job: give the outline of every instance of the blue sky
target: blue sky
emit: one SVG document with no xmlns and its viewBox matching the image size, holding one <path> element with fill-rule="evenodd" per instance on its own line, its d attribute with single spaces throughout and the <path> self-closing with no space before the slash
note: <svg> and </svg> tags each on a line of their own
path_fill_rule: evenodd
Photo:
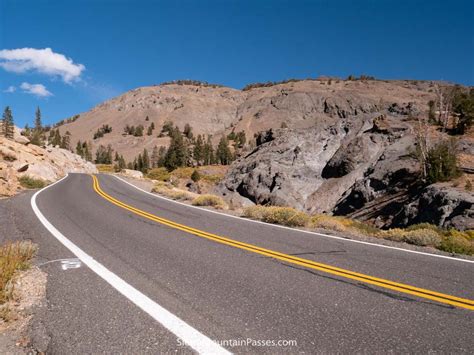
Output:
<svg viewBox="0 0 474 355">
<path fill-rule="evenodd" d="M 103 101 L 133 88 L 178 79 L 196 79 L 241 88 L 247 83 L 328 75 L 344 77 L 350 74 L 366 74 L 388 79 L 402 78 L 436 80 L 441 79 L 474 86 L 474 2 L 457 0 L 443 1 L 395 0 L 325 1 L 237 0 L 193 1 L 95 0 L 0 0 L 0 51 L 0 106 L 12 106 L 17 125 L 32 124 L 36 105 L 41 107 L 45 123 L 51 123 L 89 109 Z"/>
</svg>

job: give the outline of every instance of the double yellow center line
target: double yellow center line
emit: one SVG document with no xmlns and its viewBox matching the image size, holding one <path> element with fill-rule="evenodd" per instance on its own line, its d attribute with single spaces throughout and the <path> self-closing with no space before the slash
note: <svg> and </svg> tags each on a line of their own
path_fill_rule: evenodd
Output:
<svg viewBox="0 0 474 355">
<path fill-rule="evenodd" d="M 320 263 L 256 246 L 206 232 L 162 218 L 124 203 L 105 193 L 100 187 L 99 182 L 96 176 L 92 176 L 94 190 L 102 197 L 113 204 L 140 216 L 169 227 L 183 231 L 187 233 L 233 247 L 241 249 L 292 264 L 301 266 L 345 278 L 407 294 L 458 307 L 474 310 L 474 300 L 465 299 L 425 289 L 415 287 L 405 284 L 393 282 L 389 280 L 383 279 Z"/>
</svg>

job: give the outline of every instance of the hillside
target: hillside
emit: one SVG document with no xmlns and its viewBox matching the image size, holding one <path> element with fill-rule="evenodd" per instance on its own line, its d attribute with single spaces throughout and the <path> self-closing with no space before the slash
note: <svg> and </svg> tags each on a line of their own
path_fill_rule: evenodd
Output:
<svg viewBox="0 0 474 355">
<path fill-rule="evenodd" d="M 101 144 L 105 146 L 109 144 L 129 161 L 146 148 L 150 151 L 154 146 L 168 145 L 168 137 L 159 137 L 162 126 L 168 120 L 183 130 L 186 123 L 190 124 L 194 132 L 214 136 L 213 142 L 217 142 L 218 137 L 233 130 L 237 132 L 244 130 L 248 137 L 253 137 L 255 133 L 272 128 L 278 128 L 284 125 L 290 128 L 306 128 L 334 122 L 336 118 L 364 113 L 375 112 L 391 107 L 394 113 L 404 113 L 411 108 L 418 110 L 427 110 L 427 103 L 435 97 L 429 82 L 389 81 L 351 81 L 323 79 L 291 82 L 265 87 L 258 87 L 245 91 L 222 87 L 171 84 L 138 88 L 103 103 L 87 112 L 80 114 L 74 122 L 63 124 L 59 128 L 62 135 L 68 130 L 71 134 L 71 141 L 73 148 L 78 140 L 91 142 L 94 150 Z M 124 134 L 124 129 L 127 125 L 132 126 L 144 125 L 144 136 L 138 137 Z M 112 126 L 112 131 L 97 139 L 93 139 L 94 133 L 104 125 Z M 147 136 L 147 129 L 153 123 L 155 127 L 152 136 Z"/>
</svg>

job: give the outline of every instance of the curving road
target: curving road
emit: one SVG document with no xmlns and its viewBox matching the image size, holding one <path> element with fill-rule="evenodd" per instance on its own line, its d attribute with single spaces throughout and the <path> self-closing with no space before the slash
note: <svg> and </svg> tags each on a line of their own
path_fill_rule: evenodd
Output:
<svg viewBox="0 0 474 355">
<path fill-rule="evenodd" d="M 49 338 L 49 352 L 158 352 L 181 351 L 216 352 L 357 352 L 474 352 L 474 263 L 335 239 L 226 216 L 172 202 L 143 192 L 110 175 L 71 175 L 37 194 L 32 204 L 49 231 L 43 229 L 39 244 L 45 260 L 78 258 L 82 260 L 81 267 L 62 268 L 49 266 L 48 309 L 42 317 L 43 334 Z M 208 339 L 218 340 L 221 345 L 205 343 Z"/>
</svg>

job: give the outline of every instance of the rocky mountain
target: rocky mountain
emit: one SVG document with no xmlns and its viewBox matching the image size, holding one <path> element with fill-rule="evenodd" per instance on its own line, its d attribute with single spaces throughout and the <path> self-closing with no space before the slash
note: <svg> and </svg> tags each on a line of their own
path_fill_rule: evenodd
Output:
<svg viewBox="0 0 474 355">
<path fill-rule="evenodd" d="M 186 123 L 192 126 L 194 133 L 208 134 L 213 135 L 216 143 L 220 136 L 232 132 L 245 131 L 249 139 L 258 132 L 283 126 L 291 128 L 309 128 L 332 122 L 341 117 L 357 116 L 366 113 L 377 112 L 390 107 L 394 114 L 402 115 L 419 110 L 426 110 L 428 101 L 435 97 L 429 82 L 389 81 L 351 81 L 323 79 L 290 82 L 243 91 L 225 87 L 197 85 L 170 84 L 138 88 L 103 103 L 89 111 L 79 115 L 59 127 L 62 136 L 68 130 L 71 134 L 71 141 L 73 148 L 78 140 L 91 142 L 94 150 L 100 145 L 110 145 L 128 160 L 132 159 L 145 148 L 151 150 L 153 146 L 168 145 L 168 137 L 159 135 L 164 123 L 169 121 L 183 129 Z M 123 130 L 128 126 L 144 125 L 143 136 L 126 135 Z M 110 126 L 113 131 L 93 140 L 94 135 L 104 124 Z M 156 127 L 151 136 L 147 136 L 147 130 L 151 123 Z"/>
<path fill-rule="evenodd" d="M 67 150 L 56 147 L 49 146 L 44 148 L 30 144 L 27 138 L 20 135 L 17 129 L 13 141 L 0 136 L 0 197 L 7 196 L 12 196 L 22 189 L 19 180 L 23 176 L 27 176 L 47 182 L 53 182 L 70 172 L 97 173 L 96 166 L 84 160 L 79 156 Z"/>
<path fill-rule="evenodd" d="M 168 138 L 159 134 L 164 123 L 169 121 L 183 129 L 185 124 L 191 124 L 195 133 L 214 135 L 214 143 L 225 133 L 245 131 L 249 141 L 243 155 L 233 163 L 217 191 L 235 205 L 256 203 L 261 204 L 289 205 L 313 213 L 328 213 L 369 220 L 380 227 L 399 226 L 426 221 L 446 227 L 473 228 L 473 193 L 460 186 L 437 184 L 426 187 L 419 184 L 419 165 L 410 153 L 415 149 L 417 117 L 427 117 L 429 100 L 436 100 L 437 83 L 413 81 L 341 80 L 327 78 L 315 80 L 293 81 L 269 85 L 257 85 L 247 91 L 215 86 L 170 84 L 136 89 L 104 103 L 74 120 L 60 126 L 61 133 L 70 132 L 72 142 L 89 140 L 93 147 L 109 144 L 129 160 L 146 148 L 168 144 Z M 458 143 L 461 150 L 460 161 L 465 171 L 474 173 L 473 136 L 468 134 L 462 136 Z M 128 125 L 143 125 L 145 129 L 153 122 L 155 129 L 151 134 L 138 137 L 125 134 L 123 129 Z M 105 124 L 111 126 L 113 131 L 93 140 L 93 134 Z M 431 125 L 428 132 L 431 138 L 448 137 Z"/>
</svg>

